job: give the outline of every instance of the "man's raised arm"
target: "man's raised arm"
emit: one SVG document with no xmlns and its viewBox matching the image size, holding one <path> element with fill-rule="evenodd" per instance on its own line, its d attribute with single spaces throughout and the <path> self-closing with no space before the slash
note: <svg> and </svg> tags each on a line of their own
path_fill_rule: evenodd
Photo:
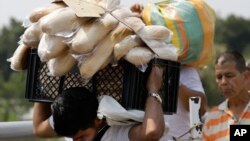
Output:
<svg viewBox="0 0 250 141">
<path fill-rule="evenodd" d="M 53 129 L 50 125 L 49 122 L 49 118 L 51 115 L 51 113 L 50 104 L 44 103 L 35 103 L 34 105 L 33 122 L 33 131 L 36 136 L 41 137 L 56 137 L 57 135 Z"/>
</svg>

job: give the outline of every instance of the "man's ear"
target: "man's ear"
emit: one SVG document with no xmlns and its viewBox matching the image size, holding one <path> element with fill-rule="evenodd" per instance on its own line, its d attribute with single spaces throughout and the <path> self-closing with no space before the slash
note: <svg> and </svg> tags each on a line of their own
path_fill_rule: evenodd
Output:
<svg viewBox="0 0 250 141">
<path fill-rule="evenodd" d="M 99 125 L 102 124 L 103 120 L 98 118 L 96 118 L 95 121 L 95 125 Z"/>
<path fill-rule="evenodd" d="M 245 76 L 246 81 L 250 79 L 250 71 L 247 70 L 243 72 L 244 78 Z"/>
</svg>

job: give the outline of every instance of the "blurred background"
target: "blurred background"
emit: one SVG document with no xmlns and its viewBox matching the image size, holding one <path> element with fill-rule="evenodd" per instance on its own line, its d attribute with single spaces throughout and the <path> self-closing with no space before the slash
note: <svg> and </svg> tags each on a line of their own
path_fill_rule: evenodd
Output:
<svg viewBox="0 0 250 141">
<path fill-rule="evenodd" d="M 16 72 L 10 69 L 10 64 L 5 60 L 10 57 L 11 57 L 18 44 L 19 39 L 25 29 L 22 24 L 28 14 L 35 9 L 46 5 L 50 3 L 50 0 L 35 0 L 37 1 L 27 0 L 23 1 L 19 0 L 0 1 L 0 122 L 12 121 L 31 120 L 32 116 L 32 109 L 33 103 L 24 99 L 26 80 L 26 71 Z M 217 14 L 217 17 L 215 33 L 215 46 L 217 53 L 230 49 L 236 50 L 242 53 L 244 57 L 248 60 L 250 59 L 250 13 L 249 8 L 246 7 L 250 5 L 250 0 L 229 1 L 207 0 L 207 1 L 215 10 Z M 223 99 L 216 86 L 214 73 L 213 62 L 207 67 L 199 70 L 202 81 L 208 100 L 209 107 L 219 104 Z M 129 7 L 132 3 L 139 2 L 144 3 L 149 2 L 146 0 L 122 0 L 121 4 Z M 61 138 L 57 139 L 18 139 L 14 141 L 32 141 L 37 140 L 53 141 L 64 140 Z"/>
</svg>

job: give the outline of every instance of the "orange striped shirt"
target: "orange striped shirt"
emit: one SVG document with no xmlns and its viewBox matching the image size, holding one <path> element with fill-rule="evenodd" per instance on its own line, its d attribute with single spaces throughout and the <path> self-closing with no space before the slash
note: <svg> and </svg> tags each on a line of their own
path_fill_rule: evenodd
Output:
<svg viewBox="0 0 250 141">
<path fill-rule="evenodd" d="M 250 125 L 250 102 L 248 103 L 240 117 L 237 119 L 229 110 L 227 106 L 228 104 L 228 100 L 225 100 L 224 102 L 220 104 L 220 105 L 209 112 L 205 119 L 202 132 L 203 140 L 206 141 L 229 141 L 229 137 L 230 135 L 229 133 L 230 129 L 230 125 L 235 124 L 246 124 Z"/>
</svg>

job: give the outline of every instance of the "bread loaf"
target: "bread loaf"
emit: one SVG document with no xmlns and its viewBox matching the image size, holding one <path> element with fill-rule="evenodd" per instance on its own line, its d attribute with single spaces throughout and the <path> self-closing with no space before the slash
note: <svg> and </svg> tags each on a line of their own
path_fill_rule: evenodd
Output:
<svg viewBox="0 0 250 141">
<path fill-rule="evenodd" d="M 27 67 L 28 59 L 29 55 L 30 47 L 24 44 L 20 44 L 15 51 L 12 57 L 6 60 L 11 63 L 10 66 L 11 69 L 17 71 L 25 70 Z"/>
<path fill-rule="evenodd" d="M 107 58 L 109 59 L 106 59 L 104 63 L 102 65 L 99 70 L 101 70 L 107 67 L 111 62 L 113 57 L 112 56 L 112 55 Z"/>
<path fill-rule="evenodd" d="M 106 14 L 99 20 L 97 20 L 93 22 L 83 24 L 72 41 L 72 50 L 77 53 L 87 53 L 93 50 L 95 45 L 99 43 L 99 42 L 106 37 L 109 32 L 117 26 L 118 22 L 118 21 L 113 18 L 110 14 Z"/>
<path fill-rule="evenodd" d="M 128 17 L 124 19 L 124 22 L 137 33 L 139 31 L 143 28 L 145 27 L 145 25 L 141 19 L 137 17 Z"/>
<path fill-rule="evenodd" d="M 177 61 L 178 57 L 177 52 L 177 48 L 175 47 L 171 44 L 165 44 L 165 46 L 154 47 L 153 49 L 154 51 L 158 56 L 157 57 L 162 59 L 167 60 Z"/>
<path fill-rule="evenodd" d="M 107 13 L 104 15 L 98 20 L 93 23 L 91 23 L 83 24 L 79 30 L 76 35 L 73 39 L 72 44 L 72 50 L 77 53 L 87 53 L 93 50 L 94 46 L 98 44 L 101 40 L 105 38 L 106 35 L 118 25 L 119 21 L 115 18 L 109 13 Z M 127 11 L 129 10 L 123 9 L 118 9 L 112 12 L 112 14 L 116 17 L 120 19 L 123 19 L 131 14 L 132 13 Z"/>
<path fill-rule="evenodd" d="M 30 13 L 29 18 L 29 20 L 33 23 L 38 22 L 40 18 L 45 17 L 43 16 L 47 15 L 53 11 L 60 8 L 66 7 L 66 5 L 62 2 L 58 2 L 56 3 L 52 3 L 47 6 L 36 9 Z"/>
<path fill-rule="evenodd" d="M 123 25 L 121 23 L 116 29 L 111 32 L 108 36 L 98 44 L 92 54 L 88 57 L 86 59 L 80 66 L 80 72 L 82 77 L 86 79 L 90 79 L 103 65 L 104 64 L 108 64 L 107 61 L 111 57 L 113 50 L 114 45 L 120 41 L 125 37 L 133 33 L 132 32 L 132 31 Z"/>
<path fill-rule="evenodd" d="M 38 47 L 38 56 L 39 56 L 41 61 L 44 62 L 48 61 L 48 60 L 56 57 L 60 55 L 64 52 L 69 49 L 67 45 L 64 43 L 65 37 L 56 36 L 52 35 L 44 34 L 43 35 Z"/>
<path fill-rule="evenodd" d="M 133 48 L 126 54 L 124 58 L 126 59 L 124 60 L 126 60 L 132 64 L 134 64 L 136 66 L 145 64 L 149 63 L 149 62 L 154 56 L 154 54 L 146 47 L 135 47 Z"/>
<path fill-rule="evenodd" d="M 176 49 L 172 50 L 168 48 L 169 43 L 168 42 L 170 41 L 172 34 L 172 33 L 169 29 L 164 26 L 158 25 L 148 25 L 138 30 L 137 34 L 150 49 L 159 57 L 163 59 L 165 59 L 169 57 L 172 58 L 171 61 L 174 57 L 175 59 L 177 55 Z M 169 52 L 174 53 L 171 55 L 167 53 L 171 53 Z M 168 52 L 163 52 L 166 51 Z"/>
<path fill-rule="evenodd" d="M 44 17 L 40 20 L 41 24 L 42 31 L 45 33 L 52 35 L 68 36 L 72 34 L 79 28 L 81 20 L 78 18 L 77 17 L 75 13 L 71 8 L 67 7 L 63 8 L 61 8 L 54 11 Z"/>
<path fill-rule="evenodd" d="M 31 26 L 26 29 L 22 37 L 22 42 L 26 45 L 32 47 L 37 48 L 43 33 L 42 32 L 39 22 L 32 24 Z"/>
<path fill-rule="evenodd" d="M 146 25 L 148 26 L 144 26 L 144 28 L 143 28 L 136 33 L 139 34 L 140 37 L 144 39 L 148 39 L 153 40 L 151 39 L 165 41 L 170 41 L 172 33 L 169 29 L 164 26 L 158 25 Z"/>
<path fill-rule="evenodd" d="M 77 62 L 76 60 L 71 54 L 69 50 L 68 50 L 64 52 L 59 56 L 55 58 L 51 59 L 47 62 L 48 69 L 49 71 L 48 75 L 55 76 L 62 76 L 68 73 L 73 67 Z"/>
<path fill-rule="evenodd" d="M 129 51 L 131 49 L 134 47 L 143 45 L 143 43 L 139 37 L 135 35 L 130 35 L 126 37 L 121 41 L 114 46 L 114 56 L 116 60 L 119 60 L 126 55 Z"/>
</svg>

